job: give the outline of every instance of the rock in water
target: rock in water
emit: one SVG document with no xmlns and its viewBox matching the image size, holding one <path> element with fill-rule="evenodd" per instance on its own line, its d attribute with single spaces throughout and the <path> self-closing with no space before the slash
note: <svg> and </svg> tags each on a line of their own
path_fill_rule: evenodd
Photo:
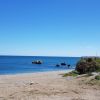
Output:
<svg viewBox="0 0 100 100">
<path fill-rule="evenodd" d="M 39 60 L 35 61 L 33 61 L 32 64 L 42 64 L 43 62 Z"/>
<path fill-rule="evenodd" d="M 68 64 L 65 63 L 61 63 L 62 66 L 66 66 Z"/>
<path fill-rule="evenodd" d="M 59 67 L 61 65 L 57 64 L 56 67 Z"/>
</svg>

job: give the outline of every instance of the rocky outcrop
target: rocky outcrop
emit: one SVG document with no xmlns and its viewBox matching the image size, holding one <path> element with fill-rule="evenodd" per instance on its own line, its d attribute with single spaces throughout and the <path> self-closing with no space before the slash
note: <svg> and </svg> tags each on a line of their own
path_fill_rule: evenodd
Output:
<svg viewBox="0 0 100 100">
<path fill-rule="evenodd" d="M 60 67 L 59 63 L 58 65 L 57 63 L 56 67 Z"/>
<path fill-rule="evenodd" d="M 65 62 L 60 64 L 63 66 L 66 66 L 67 64 Z"/>
<path fill-rule="evenodd" d="M 42 64 L 43 62 L 39 60 L 35 61 L 33 61 L 32 64 Z"/>
</svg>

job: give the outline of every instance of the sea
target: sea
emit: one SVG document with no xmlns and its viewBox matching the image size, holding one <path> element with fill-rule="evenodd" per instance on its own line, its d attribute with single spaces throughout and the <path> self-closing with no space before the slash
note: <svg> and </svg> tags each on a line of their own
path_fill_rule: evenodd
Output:
<svg viewBox="0 0 100 100">
<path fill-rule="evenodd" d="M 78 57 L 51 57 L 35 56 L 0 56 L 0 75 L 16 74 L 27 73 L 33 73 L 40 72 L 55 71 L 59 71 L 68 70 L 75 69 L 76 65 L 76 63 L 81 59 Z M 37 64 L 32 64 L 32 61 L 37 61 L 35 60 L 39 60 L 43 61 L 43 63 L 39 65 Z M 59 65 L 64 62 L 65 62 L 68 66 L 68 64 L 72 65 L 70 67 L 66 66 L 60 66 L 58 67 L 55 65 L 59 64 Z"/>
</svg>

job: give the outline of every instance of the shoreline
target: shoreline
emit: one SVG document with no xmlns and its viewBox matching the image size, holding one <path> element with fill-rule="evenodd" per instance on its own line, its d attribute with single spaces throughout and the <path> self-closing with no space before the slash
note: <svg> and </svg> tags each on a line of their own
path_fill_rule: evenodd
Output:
<svg viewBox="0 0 100 100">
<path fill-rule="evenodd" d="M 9 76 L 22 75 L 27 75 L 25 74 L 30 75 L 37 74 L 48 73 L 52 73 L 59 72 L 57 73 L 62 72 L 63 72 L 67 73 L 74 70 L 75 69 L 65 69 L 67 70 L 62 70 L 50 71 L 46 71 L 36 72 L 32 72 L 20 73 L 8 74 L 0 74 L 0 76 Z"/>
</svg>

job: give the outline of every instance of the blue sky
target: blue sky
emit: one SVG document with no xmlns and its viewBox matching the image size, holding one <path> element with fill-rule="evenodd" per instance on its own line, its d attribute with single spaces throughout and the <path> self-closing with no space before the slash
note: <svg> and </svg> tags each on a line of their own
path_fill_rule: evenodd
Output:
<svg viewBox="0 0 100 100">
<path fill-rule="evenodd" d="M 90 55 L 92 56 L 96 55 L 96 52 L 100 57 L 100 45 L 99 47 L 100 39 L 100 0 L 0 0 L 0 55 L 26 55 L 55 56 L 86 56 Z"/>
</svg>

